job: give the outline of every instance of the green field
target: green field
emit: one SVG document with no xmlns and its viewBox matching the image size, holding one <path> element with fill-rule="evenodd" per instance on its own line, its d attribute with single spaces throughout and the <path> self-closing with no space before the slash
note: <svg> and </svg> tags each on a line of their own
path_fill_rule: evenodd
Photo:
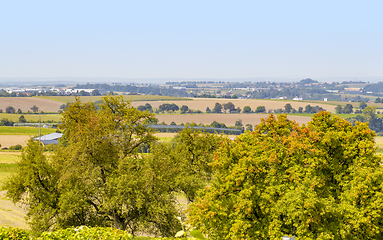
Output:
<svg viewBox="0 0 383 240">
<path fill-rule="evenodd" d="M 22 127 L 4 126 L 0 126 L 0 135 L 27 135 L 34 136 L 39 134 L 39 128 L 35 127 Z M 41 134 L 43 135 L 51 133 L 53 133 L 56 131 L 55 129 L 41 128 Z"/>
<path fill-rule="evenodd" d="M 124 99 L 124 100 L 137 101 L 171 101 L 184 100 L 182 101 L 189 100 L 193 100 L 189 98 L 174 97 L 170 96 L 149 95 L 123 95 Z M 42 96 L 38 98 L 43 98 L 61 102 L 64 103 L 70 102 L 74 102 L 75 100 L 75 96 Z M 83 96 L 79 99 L 83 102 L 94 102 L 102 99 L 102 96 Z"/>
<path fill-rule="evenodd" d="M 0 189 L 4 183 L 12 174 L 17 173 L 18 167 L 18 165 L 14 163 L 0 163 Z"/>
<path fill-rule="evenodd" d="M 23 115 L 25 118 L 27 122 L 33 121 L 34 122 L 38 122 L 39 120 L 39 115 L 37 114 L 16 114 L 0 113 L 0 119 L 6 118 L 14 122 L 18 122 L 21 115 Z M 61 122 L 61 114 L 41 114 L 41 120 L 42 122 L 47 121 Z"/>
</svg>

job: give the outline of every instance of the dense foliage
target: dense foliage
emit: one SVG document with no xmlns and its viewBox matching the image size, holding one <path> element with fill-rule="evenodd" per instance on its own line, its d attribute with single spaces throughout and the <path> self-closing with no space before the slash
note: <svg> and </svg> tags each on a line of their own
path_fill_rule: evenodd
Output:
<svg viewBox="0 0 383 240">
<path fill-rule="evenodd" d="M 365 123 L 358 123 L 354 126 L 348 122 L 325 112 L 314 115 L 311 122 L 301 126 L 287 119 L 285 115 L 279 115 L 277 119 L 272 115 L 262 121 L 252 133 L 248 132 L 238 137 L 234 142 L 226 140 L 216 152 L 213 164 L 214 178 L 211 184 L 190 207 L 189 214 L 191 224 L 203 230 L 212 239 L 279 239 L 283 236 L 293 234 L 299 239 L 382 239 L 383 207 L 383 171 L 380 158 L 375 153 L 374 134 Z"/>
</svg>

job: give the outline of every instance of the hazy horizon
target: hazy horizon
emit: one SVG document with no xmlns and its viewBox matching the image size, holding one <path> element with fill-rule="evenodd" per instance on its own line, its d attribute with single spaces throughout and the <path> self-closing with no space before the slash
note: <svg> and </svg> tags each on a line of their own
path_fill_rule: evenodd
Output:
<svg viewBox="0 0 383 240">
<path fill-rule="evenodd" d="M 298 1 L 241 1 L 237 2 L 225 1 L 195 1 L 191 2 L 169 1 L 147 1 L 143 2 L 131 1 L 72 1 L 58 2 L 38 1 L 6 1 L 1 4 L 0 15 L 0 81 L 17 81 L 21 79 L 32 82 L 36 80 L 63 79 L 121 79 L 132 81 L 160 83 L 165 79 L 219 79 L 229 81 L 239 79 L 269 79 L 298 81 L 307 78 L 325 82 L 338 81 L 383 81 L 383 29 L 381 25 L 383 18 L 380 12 L 383 6 L 382 1 L 322 1 L 318 2 Z"/>
</svg>

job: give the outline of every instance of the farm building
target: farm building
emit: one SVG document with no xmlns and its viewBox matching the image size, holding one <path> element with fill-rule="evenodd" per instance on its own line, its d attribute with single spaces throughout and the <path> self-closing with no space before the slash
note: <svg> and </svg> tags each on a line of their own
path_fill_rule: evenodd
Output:
<svg viewBox="0 0 383 240">
<path fill-rule="evenodd" d="M 52 144 L 58 144 L 58 139 L 62 137 L 63 134 L 61 133 L 52 133 L 50 134 L 39 137 L 34 138 L 35 141 L 39 141 L 40 140 L 43 145 Z"/>
</svg>

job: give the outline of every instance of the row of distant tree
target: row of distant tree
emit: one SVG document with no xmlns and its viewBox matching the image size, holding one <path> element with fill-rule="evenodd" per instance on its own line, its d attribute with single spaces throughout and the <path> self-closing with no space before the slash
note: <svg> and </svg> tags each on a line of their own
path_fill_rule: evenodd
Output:
<svg viewBox="0 0 383 240">
<path fill-rule="evenodd" d="M 6 106 L 5 113 L 16 114 L 14 113 L 21 114 L 23 113 L 21 109 L 20 108 L 17 110 L 12 106 L 8 106 L 7 108 Z M 33 113 L 37 113 L 39 109 L 36 105 L 33 105 L 31 108 L 31 109 Z M 0 109 L 0 113 L 4 112 L 3 111 L 3 109 Z"/>
<path fill-rule="evenodd" d="M 244 106 L 244 108 L 237 107 L 231 102 L 226 103 L 222 104 L 217 102 L 211 110 L 208 106 L 206 109 L 206 113 L 265 113 L 267 112 L 265 106 L 257 106 L 254 110 L 249 106 Z M 293 108 L 291 104 L 287 103 L 284 108 L 274 109 L 269 109 L 268 113 L 317 113 L 326 110 L 319 106 L 311 106 L 309 103 L 305 108 L 301 107 L 297 109 Z M 168 104 L 170 103 L 164 103 L 159 106 L 155 111 L 155 113 L 165 113 L 163 112 L 173 113 L 176 111 L 180 111 L 181 114 L 190 113 L 202 113 L 202 110 L 194 110 L 190 109 L 187 105 L 183 105 L 180 107 L 174 103 Z M 144 104 L 146 105 L 141 105 L 136 108 L 141 111 L 146 111 L 153 112 L 153 107 L 148 103 Z"/>
</svg>

